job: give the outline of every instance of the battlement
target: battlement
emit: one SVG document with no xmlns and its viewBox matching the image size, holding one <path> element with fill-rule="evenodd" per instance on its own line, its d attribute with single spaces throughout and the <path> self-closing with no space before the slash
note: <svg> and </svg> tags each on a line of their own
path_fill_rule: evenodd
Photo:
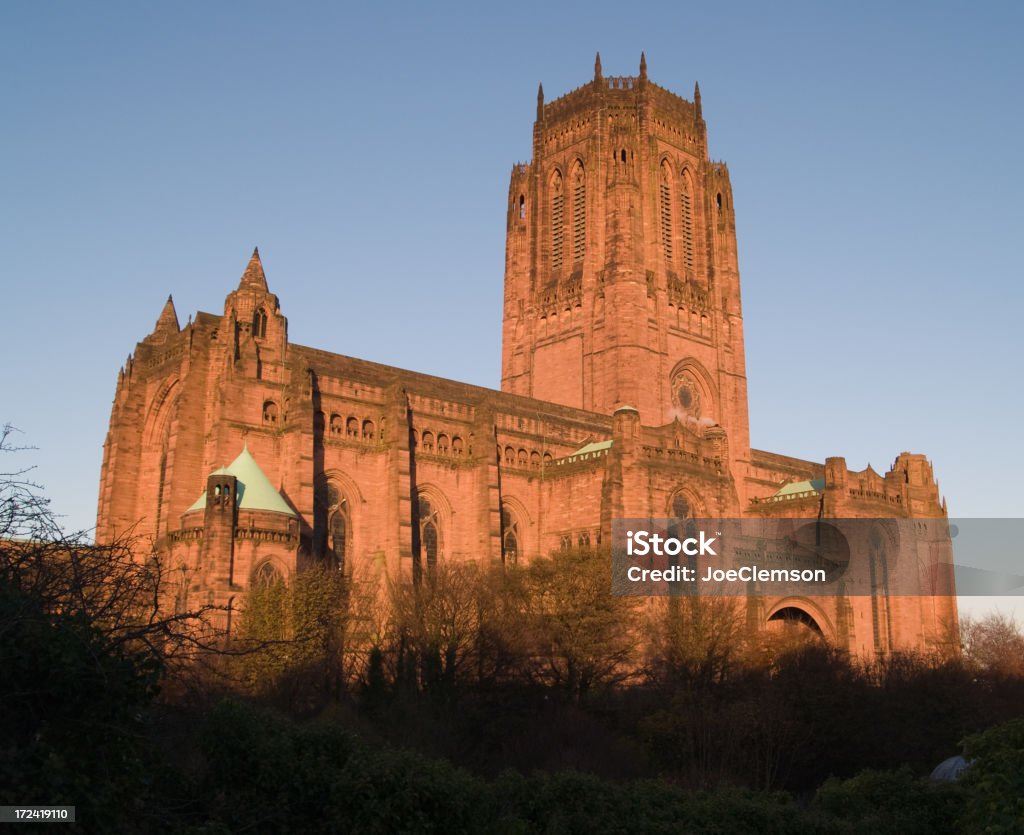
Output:
<svg viewBox="0 0 1024 835">
<path fill-rule="evenodd" d="M 640 75 L 602 76 L 599 58 L 596 66 L 594 79 L 548 102 L 544 102 L 542 87 L 538 97 L 538 119 L 534 130 L 543 129 L 559 121 L 605 106 L 619 107 L 624 103 L 634 104 L 641 95 L 652 110 L 671 118 L 693 123 L 702 122 L 699 101 L 699 89 L 695 88 L 694 101 L 689 101 L 663 87 L 649 81 L 646 74 L 646 62 L 642 56 Z"/>
<path fill-rule="evenodd" d="M 612 90 L 633 90 L 638 81 L 637 77 L 629 76 L 617 76 L 605 78 L 607 89 Z"/>
</svg>

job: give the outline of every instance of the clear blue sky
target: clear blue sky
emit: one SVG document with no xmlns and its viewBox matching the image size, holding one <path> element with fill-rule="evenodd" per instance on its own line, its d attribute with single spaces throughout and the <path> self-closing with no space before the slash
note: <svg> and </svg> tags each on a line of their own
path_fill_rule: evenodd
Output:
<svg viewBox="0 0 1024 835">
<path fill-rule="evenodd" d="M 529 158 L 538 80 L 550 99 L 589 80 L 597 48 L 607 75 L 634 74 L 644 48 L 652 80 L 688 97 L 699 78 L 713 157 L 729 162 L 734 189 L 744 296 L 752 439 L 761 448 L 815 459 L 844 454 L 851 467 L 885 469 L 902 449 L 930 455 L 954 516 L 1024 516 L 1022 291 L 1024 7 L 1019 4 L 625 4 L 340 4 L 6 2 L 0 9 L 0 283 L 4 345 L 0 419 L 17 425 L 37 451 L 25 457 L 71 528 L 92 526 L 102 448 L 118 368 L 173 293 L 182 322 L 198 309 L 219 312 L 257 243 L 296 342 L 488 386 L 498 386 L 505 199 L 511 164 Z"/>
</svg>

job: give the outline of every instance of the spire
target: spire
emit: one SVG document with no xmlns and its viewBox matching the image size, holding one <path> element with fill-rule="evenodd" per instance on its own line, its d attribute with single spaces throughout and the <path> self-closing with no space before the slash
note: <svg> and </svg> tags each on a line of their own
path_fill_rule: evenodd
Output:
<svg viewBox="0 0 1024 835">
<path fill-rule="evenodd" d="M 603 80 L 601 60 L 599 50 L 596 54 L 595 63 L 595 72 L 594 79 L 595 83 L 599 83 Z"/>
<path fill-rule="evenodd" d="M 699 83 L 695 81 L 694 96 L 694 102 L 696 115 L 697 119 L 701 119 L 702 117 L 701 97 Z"/>
<path fill-rule="evenodd" d="M 646 81 L 647 77 L 647 67 L 645 55 L 643 50 L 641 54 L 640 65 L 640 78 Z"/>
<path fill-rule="evenodd" d="M 538 89 L 537 110 L 537 117 L 538 121 L 543 120 L 544 104 L 543 84 L 541 82 Z"/>
<path fill-rule="evenodd" d="M 268 288 L 263 268 L 258 250 L 256 246 L 240 281 L 239 288 L 253 289 L 267 291 Z"/>
<path fill-rule="evenodd" d="M 170 294 L 167 300 L 156 323 L 154 330 L 154 334 L 168 333 L 177 334 L 180 329 L 179 323 L 173 301 L 172 297 Z"/>
</svg>

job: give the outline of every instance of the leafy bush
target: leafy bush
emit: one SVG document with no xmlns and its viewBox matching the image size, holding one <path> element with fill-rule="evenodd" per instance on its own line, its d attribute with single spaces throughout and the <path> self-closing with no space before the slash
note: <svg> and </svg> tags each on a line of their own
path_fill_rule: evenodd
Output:
<svg viewBox="0 0 1024 835">
<path fill-rule="evenodd" d="M 1009 722 L 968 738 L 964 741 L 964 756 L 970 765 L 963 773 L 961 781 L 966 792 L 966 805 L 961 822 L 964 832 L 993 833 L 1019 833 L 1024 830 L 1024 718 Z"/>
<path fill-rule="evenodd" d="M 947 783 L 936 783 L 926 778 L 915 776 L 908 768 L 893 772 L 865 771 L 846 781 L 831 779 L 820 788 L 815 797 L 814 807 L 831 818 L 844 823 L 851 832 L 871 832 L 877 835 L 934 835 L 956 831 L 955 822 L 962 808 L 963 794 L 959 786 Z"/>
</svg>

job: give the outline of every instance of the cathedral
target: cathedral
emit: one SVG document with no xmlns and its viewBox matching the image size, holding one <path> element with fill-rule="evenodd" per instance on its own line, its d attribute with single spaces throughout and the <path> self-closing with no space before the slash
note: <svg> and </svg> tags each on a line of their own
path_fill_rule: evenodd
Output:
<svg viewBox="0 0 1024 835">
<path fill-rule="evenodd" d="M 550 102 L 538 91 L 531 162 L 513 164 L 508 194 L 500 391 L 484 388 L 292 344 L 283 312 L 255 250 L 220 314 L 200 312 L 182 328 L 171 300 L 120 371 L 105 443 L 98 506 L 97 540 L 104 543 L 129 531 L 145 537 L 182 578 L 182 602 L 236 607 L 249 585 L 326 561 L 345 573 L 374 572 L 398 582 L 413 582 L 441 561 L 525 562 L 556 550 L 608 543 L 613 518 L 635 517 L 942 518 L 946 514 L 929 461 L 922 454 L 900 453 L 887 473 L 850 471 L 841 456 L 813 462 L 751 448 L 734 203 L 727 165 L 710 159 L 699 86 L 689 101 L 650 81 L 642 56 L 638 76 L 605 77 L 598 56 L 592 81 Z M 857 656 L 940 647 L 957 619 L 954 597 L 895 597 L 881 591 L 866 598 L 761 598 L 752 610 L 756 627 L 795 618 Z"/>
</svg>

